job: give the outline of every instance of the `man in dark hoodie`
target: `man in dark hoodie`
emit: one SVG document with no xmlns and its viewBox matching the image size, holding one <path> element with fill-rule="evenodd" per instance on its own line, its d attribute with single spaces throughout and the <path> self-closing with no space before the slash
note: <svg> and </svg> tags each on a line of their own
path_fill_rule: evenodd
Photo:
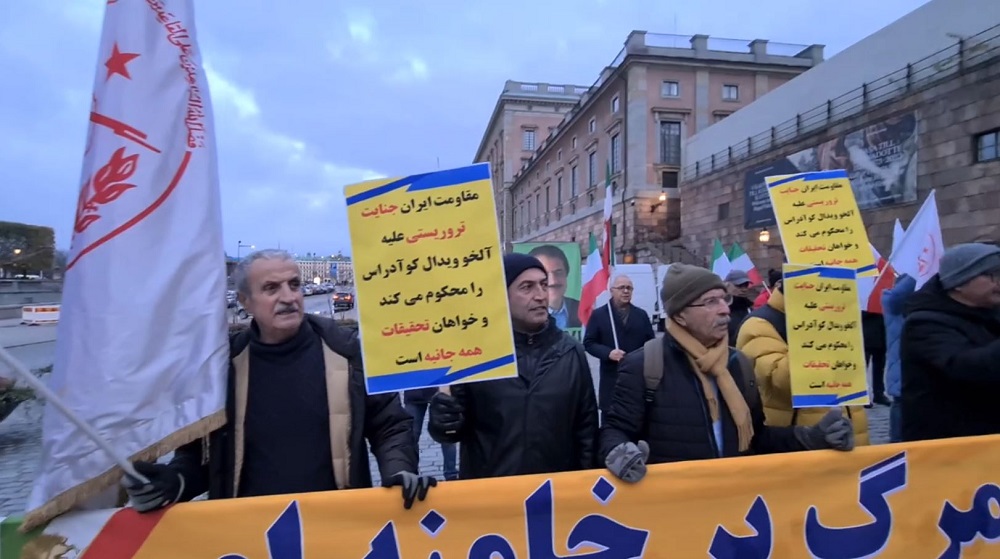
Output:
<svg viewBox="0 0 1000 559">
<path fill-rule="evenodd" d="M 518 377 L 451 386 L 449 394 L 438 392 L 431 400 L 428 432 L 440 443 L 460 443 L 459 479 L 468 479 L 583 470 L 596 467 L 595 457 L 598 431 L 598 412 L 593 379 L 582 345 L 558 327 L 548 311 L 548 273 L 537 257 L 521 254 L 506 254 L 504 264 L 518 372 Z"/>
<path fill-rule="evenodd" d="M 940 263 L 940 271 L 910 297 L 905 306 L 905 316 L 900 345 L 902 388 L 902 437 L 904 441 L 913 441 L 1000 433 L 1000 414 L 996 410 L 996 397 L 1000 385 L 1000 248 L 990 244 L 970 243 L 955 246 L 945 251 Z"/>
</svg>

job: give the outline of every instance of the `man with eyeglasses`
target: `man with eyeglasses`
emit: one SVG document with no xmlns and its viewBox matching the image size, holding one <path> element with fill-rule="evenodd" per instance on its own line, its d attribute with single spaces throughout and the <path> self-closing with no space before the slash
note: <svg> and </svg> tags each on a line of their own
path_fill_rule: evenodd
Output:
<svg viewBox="0 0 1000 559">
<path fill-rule="evenodd" d="M 953 246 L 945 251 L 940 261 L 939 272 L 918 290 L 908 297 L 903 310 L 905 318 L 900 339 L 901 379 L 901 425 L 903 442 L 1000 433 L 1000 416 L 995 407 L 1000 386 L 1000 247 L 983 243 L 970 243 Z"/>
<path fill-rule="evenodd" d="M 600 360 L 598 403 L 602 414 L 606 412 L 616 380 L 619 363 L 628 353 L 639 349 L 648 341 L 655 338 L 650 317 L 647 312 L 631 303 L 634 290 L 633 281 L 626 275 L 622 274 L 613 279 L 610 288 L 611 298 L 607 305 L 594 311 L 588 321 L 583 342 L 587 352 Z"/>
<path fill-rule="evenodd" d="M 661 298 L 667 311 L 667 331 L 663 337 L 646 343 L 643 348 L 626 356 L 621 364 L 610 407 L 600 437 L 600 455 L 610 472 L 626 482 L 638 482 L 645 474 L 647 464 L 830 448 L 847 451 L 853 448 L 854 436 L 850 421 L 842 416 L 839 409 L 830 412 L 816 426 L 768 427 L 766 423 L 752 368 L 745 356 L 728 345 L 728 333 L 730 297 L 721 278 L 705 268 L 674 263 L 669 268 L 661 290 Z"/>
</svg>

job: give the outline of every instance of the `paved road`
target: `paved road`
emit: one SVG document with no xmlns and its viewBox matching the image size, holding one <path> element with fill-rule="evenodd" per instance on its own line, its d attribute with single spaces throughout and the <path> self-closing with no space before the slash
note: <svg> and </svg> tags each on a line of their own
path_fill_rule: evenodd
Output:
<svg viewBox="0 0 1000 559">
<path fill-rule="evenodd" d="M 41 443 L 41 430 L 40 421 L 44 404 L 40 402 L 24 404 L 0 425 L 0 512 L 0 516 L 22 513 L 40 459 Z M 0 322 L 0 344 L 9 348 L 30 367 L 38 368 L 51 364 L 54 349 L 55 327 L 44 326 L 32 327 L 19 326 L 14 322 Z M 438 444 L 431 440 L 425 428 L 420 441 L 420 471 L 443 478 L 443 457 Z M 888 408 L 878 406 L 868 411 L 870 436 L 874 444 L 885 444 L 888 440 Z M 306 312 L 324 312 L 323 306 L 327 305 L 325 296 L 307 297 Z M 375 484 L 379 483 L 378 470 L 373 458 L 369 455 Z M 589 358 L 592 374 L 596 383 L 598 367 L 595 359 Z M 345 315 L 354 319 L 354 312 Z"/>
</svg>

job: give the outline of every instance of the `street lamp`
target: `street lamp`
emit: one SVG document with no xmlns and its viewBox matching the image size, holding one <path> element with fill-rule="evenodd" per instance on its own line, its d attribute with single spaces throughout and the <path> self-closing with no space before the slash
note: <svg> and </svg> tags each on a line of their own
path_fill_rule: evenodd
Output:
<svg viewBox="0 0 1000 559">
<path fill-rule="evenodd" d="M 768 243 L 770 239 L 770 235 L 768 230 L 765 228 L 760 231 L 758 239 L 762 243 Z"/>
<path fill-rule="evenodd" d="M 13 248 L 13 253 L 15 256 L 20 255 L 20 254 L 22 251 L 23 250 L 19 248 L 15 248 L 14 250 Z"/>
<path fill-rule="evenodd" d="M 244 248 L 248 248 L 252 249 L 255 248 L 254 245 L 250 244 L 243 244 L 242 241 L 238 240 L 237 261 L 241 260 L 240 259 L 241 249 Z"/>
</svg>

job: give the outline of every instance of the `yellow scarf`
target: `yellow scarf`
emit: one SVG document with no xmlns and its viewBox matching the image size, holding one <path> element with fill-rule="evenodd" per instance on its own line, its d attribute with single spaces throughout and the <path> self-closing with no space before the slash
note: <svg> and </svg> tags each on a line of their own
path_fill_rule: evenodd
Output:
<svg viewBox="0 0 1000 559">
<path fill-rule="evenodd" d="M 667 320 L 667 329 L 670 334 L 685 351 L 694 370 L 702 384 L 712 422 L 719 420 L 719 406 L 712 380 L 714 378 L 719 391 L 726 403 L 736 426 L 739 437 L 739 451 L 744 452 L 749 449 L 753 434 L 753 423 L 749 407 L 740 389 L 733 379 L 728 369 L 729 348 L 727 338 L 708 348 L 699 342 L 686 330 L 673 320 Z"/>
</svg>

